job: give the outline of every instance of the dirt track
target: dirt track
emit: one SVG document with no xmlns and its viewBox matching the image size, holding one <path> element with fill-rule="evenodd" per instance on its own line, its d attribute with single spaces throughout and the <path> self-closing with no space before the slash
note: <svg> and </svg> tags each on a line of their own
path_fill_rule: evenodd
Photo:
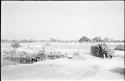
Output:
<svg viewBox="0 0 125 81">
<path fill-rule="evenodd" d="M 61 49 L 63 51 L 68 50 L 70 46 L 71 50 L 79 51 L 81 50 L 84 52 L 79 54 L 82 55 L 73 59 L 69 59 L 65 58 L 53 60 L 47 60 L 39 62 L 37 62 L 33 64 L 28 64 L 12 65 L 9 63 L 6 64 L 3 60 L 3 63 L 1 60 L 2 65 L 1 72 L 1 79 L 4 80 L 17 80 L 17 81 L 22 79 L 23 80 L 61 80 L 99 80 L 124 80 L 124 51 L 116 51 L 115 55 L 116 57 L 111 58 L 113 59 L 104 59 L 96 57 L 89 55 L 90 48 L 91 44 L 71 44 L 72 45 L 65 43 L 67 44 L 61 44 L 63 43 L 58 44 L 52 43 L 50 47 L 49 45 L 46 50 L 48 50 L 51 48 L 53 51 L 53 48 L 57 50 L 57 48 Z M 40 49 L 43 48 L 38 46 L 43 46 L 38 43 L 39 44 L 28 45 L 36 49 L 38 49 L 37 46 Z M 8 44 L 6 45 L 2 45 L 5 46 L 1 48 L 4 50 L 9 50 L 9 46 Z M 114 47 L 114 43 L 113 45 L 109 45 L 111 46 L 110 48 Z M 62 48 L 66 47 L 63 50 Z M 23 47 L 25 46 L 24 44 Z M 86 49 L 83 49 L 84 48 Z"/>
<path fill-rule="evenodd" d="M 115 57 L 112 59 L 103 59 L 95 57 L 89 55 L 88 55 L 81 56 L 85 59 L 74 58 L 76 59 L 68 59 L 66 58 L 54 60 L 49 60 L 38 62 L 33 64 L 29 64 L 25 65 L 26 64 L 16 65 L 15 67 L 15 65 L 8 67 L 6 67 L 2 68 L 2 80 L 35 80 L 39 79 L 46 80 L 80 80 L 84 79 L 89 80 L 123 80 L 124 72 L 124 58 L 116 57 Z"/>
</svg>

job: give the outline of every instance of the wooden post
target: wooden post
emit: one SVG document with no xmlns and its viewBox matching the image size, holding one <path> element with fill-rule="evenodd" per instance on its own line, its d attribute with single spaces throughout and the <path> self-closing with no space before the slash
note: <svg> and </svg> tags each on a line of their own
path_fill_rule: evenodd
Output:
<svg viewBox="0 0 125 81">
<path fill-rule="evenodd" d="M 103 58 L 106 58 L 105 54 L 103 54 Z"/>
</svg>

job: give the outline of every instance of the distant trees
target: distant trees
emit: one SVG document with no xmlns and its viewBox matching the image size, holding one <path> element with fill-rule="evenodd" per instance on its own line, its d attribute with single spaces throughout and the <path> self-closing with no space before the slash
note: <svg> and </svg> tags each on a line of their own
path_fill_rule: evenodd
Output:
<svg viewBox="0 0 125 81">
<path fill-rule="evenodd" d="M 52 38 L 50 38 L 51 43 L 52 42 L 56 42 L 56 39 Z"/>
<path fill-rule="evenodd" d="M 86 42 L 124 42 L 124 40 L 117 40 L 111 39 L 107 37 L 102 38 L 98 36 L 99 37 L 95 37 L 91 39 L 86 36 L 82 36 L 79 40 L 79 43 Z"/>
<path fill-rule="evenodd" d="M 33 39 L 28 39 L 30 40 L 24 39 L 20 40 L 22 39 L 18 40 L 13 40 L 1 39 L 1 42 L 5 42 L 16 43 L 28 43 L 35 42 L 39 42 L 37 40 Z"/>
<path fill-rule="evenodd" d="M 99 36 L 97 36 L 91 39 L 90 38 L 86 36 L 82 36 L 80 39 L 76 40 L 64 40 L 52 38 L 49 39 L 51 40 L 46 41 L 48 40 L 43 40 L 43 42 L 47 42 L 45 41 L 50 42 L 77 42 L 81 43 L 86 42 L 124 42 L 124 40 L 118 40 L 110 39 L 109 37 L 105 37 L 103 38 Z M 42 42 L 42 41 L 41 40 L 41 42 Z"/>
<path fill-rule="evenodd" d="M 125 42 L 124 40 L 117 40 L 111 39 L 110 43 L 111 42 Z"/>
<path fill-rule="evenodd" d="M 52 42 L 63 42 L 63 40 L 52 38 L 51 37 L 49 41 Z"/>
<path fill-rule="evenodd" d="M 81 37 L 79 41 L 80 43 L 85 42 L 91 41 L 90 40 L 88 37 L 84 36 L 82 37 Z"/>
<path fill-rule="evenodd" d="M 6 43 L 10 41 L 6 39 L 5 39 L 1 39 L 1 42 L 5 42 Z"/>
<path fill-rule="evenodd" d="M 102 38 L 98 36 L 99 37 L 95 37 L 91 39 L 86 36 L 82 36 L 80 39 L 74 40 L 63 40 L 59 39 L 51 38 L 48 40 L 39 40 L 31 39 L 27 40 L 27 39 L 13 40 L 1 39 L 1 43 L 26 43 L 39 42 L 80 42 L 78 43 L 87 42 L 102 42 L 100 41 L 107 42 L 113 42 L 113 43 L 117 42 L 115 43 L 120 42 L 125 42 L 125 40 L 116 40 L 108 38 L 109 37 Z"/>
<path fill-rule="evenodd" d="M 122 42 L 125 42 L 125 40 L 122 40 Z"/>
<path fill-rule="evenodd" d="M 102 41 L 101 37 L 96 37 L 91 40 L 94 42 L 101 42 Z"/>
<path fill-rule="evenodd" d="M 110 42 L 109 38 L 107 37 L 106 37 L 102 40 L 105 42 Z"/>
</svg>

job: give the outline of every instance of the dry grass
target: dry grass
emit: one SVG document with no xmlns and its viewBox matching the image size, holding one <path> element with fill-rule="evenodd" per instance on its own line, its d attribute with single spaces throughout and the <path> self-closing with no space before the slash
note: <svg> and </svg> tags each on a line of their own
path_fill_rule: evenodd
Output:
<svg viewBox="0 0 125 81">
<path fill-rule="evenodd" d="M 9 46 L 12 44 L 7 44 L 1 45 L 4 47 L 0 47 L 3 49 L 2 53 L 5 53 L 0 57 L 4 58 L 2 60 L 2 64 L 1 64 L 2 66 L 7 65 L 20 64 L 30 64 L 38 61 L 49 60 L 57 59 L 62 58 L 69 58 L 73 59 L 78 57 L 79 58 L 81 54 L 92 54 L 92 55 L 97 56 L 97 53 L 99 49 L 98 48 L 95 44 L 86 43 L 81 44 L 73 43 L 44 43 L 46 44 L 42 43 L 20 43 L 21 47 L 16 49 L 9 49 L 9 50 L 7 49 L 11 47 Z M 35 51 L 34 53 L 30 52 L 29 53 L 30 49 L 31 51 Z M 90 49 L 89 49 L 91 46 L 91 53 L 89 53 Z M 41 49 L 44 47 L 45 44 L 45 50 Z M 69 54 L 70 56 L 70 53 L 72 57 L 68 57 Z M 38 52 L 34 50 L 39 50 Z M 87 52 L 84 52 L 84 50 L 86 51 L 87 49 Z M 81 53 L 81 49 L 83 52 Z M 67 51 L 71 51 L 71 53 L 69 52 Z M 54 52 L 52 51 L 55 50 Z M 38 49 L 37 47 L 38 45 Z M 4 48 L 5 46 L 5 50 Z M 46 49 L 47 47 L 48 49 Z M 66 52 L 65 50 L 66 48 Z M 49 50 L 49 53 L 48 51 Z M 10 64 L 9 63 L 10 61 Z"/>
<path fill-rule="evenodd" d="M 63 58 L 65 56 L 63 55 L 59 55 L 55 52 L 50 54 L 45 54 L 45 51 L 41 50 L 37 52 L 39 53 L 32 53 L 34 54 L 28 53 L 25 51 L 12 50 L 10 51 L 6 51 L 2 52 L 5 54 L 1 57 L 3 58 L 2 61 L 3 67 L 5 63 L 7 65 L 13 65 L 13 62 L 15 66 L 15 62 L 17 64 L 29 64 L 39 61 L 48 60 L 46 59 L 50 60 L 59 58 Z M 10 61 L 10 64 L 9 63 Z"/>
<path fill-rule="evenodd" d="M 119 45 L 115 47 L 115 50 L 124 51 L 125 51 L 124 46 L 125 45 Z"/>
</svg>

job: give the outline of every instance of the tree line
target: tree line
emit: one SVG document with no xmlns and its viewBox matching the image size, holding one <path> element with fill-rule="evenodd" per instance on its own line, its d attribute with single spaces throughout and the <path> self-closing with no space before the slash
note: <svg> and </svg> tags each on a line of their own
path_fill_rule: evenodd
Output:
<svg viewBox="0 0 125 81">
<path fill-rule="evenodd" d="M 38 42 L 77 42 L 81 43 L 86 42 L 91 42 L 89 43 L 94 42 L 125 42 L 124 40 L 117 40 L 111 39 L 107 37 L 104 38 L 100 37 L 95 37 L 91 39 L 86 36 L 83 36 L 77 40 L 63 40 L 59 39 L 51 38 L 48 40 L 38 40 L 32 39 L 26 40 L 28 39 L 18 40 L 13 40 L 1 39 L 1 42 L 12 42 L 16 43 L 14 42 L 19 43 L 25 43 Z"/>
<path fill-rule="evenodd" d="M 107 37 L 104 38 L 100 37 L 95 37 L 91 39 L 86 36 L 82 36 L 79 41 L 80 43 L 85 42 L 124 42 L 124 40 L 117 40 L 111 39 Z"/>
</svg>

